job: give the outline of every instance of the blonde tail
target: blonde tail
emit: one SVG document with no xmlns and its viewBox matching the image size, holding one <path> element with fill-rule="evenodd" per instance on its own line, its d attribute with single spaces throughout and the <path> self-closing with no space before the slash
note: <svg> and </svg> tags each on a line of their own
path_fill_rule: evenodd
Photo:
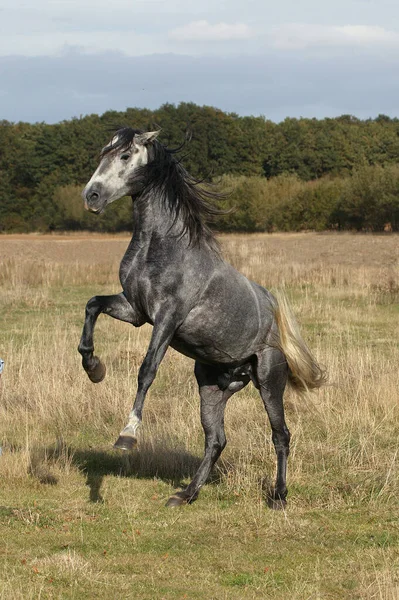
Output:
<svg viewBox="0 0 399 600">
<path fill-rule="evenodd" d="M 289 369 L 289 382 L 296 391 L 301 393 L 321 387 L 327 383 L 327 377 L 326 370 L 319 365 L 304 341 L 300 333 L 298 325 L 289 305 L 286 297 L 282 293 L 277 295 L 277 302 L 274 307 L 275 320 L 279 331 L 279 338 L 276 342 L 276 344 L 286 357 Z"/>
</svg>

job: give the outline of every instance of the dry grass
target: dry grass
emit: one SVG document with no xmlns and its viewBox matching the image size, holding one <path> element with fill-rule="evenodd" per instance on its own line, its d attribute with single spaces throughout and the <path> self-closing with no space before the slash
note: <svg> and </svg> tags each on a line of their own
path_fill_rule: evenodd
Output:
<svg viewBox="0 0 399 600">
<path fill-rule="evenodd" d="M 193 506 L 173 515 L 161 507 L 172 490 L 194 473 L 202 453 L 203 441 L 192 361 L 169 350 L 147 400 L 138 452 L 122 457 L 109 449 L 131 407 L 138 367 L 146 350 L 151 328 L 136 329 L 103 317 L 96 329 L 96 350 L 107 365 L 107 380 L 95 387 L 83 373 L 76 349 L 80 334 L 85 301 L 95 293 L 118 292 L 117 267 L 128 239 L 93 236 L 50 237 L 0 236 L 0 355 L 7 362 L 0 384 L 0 438 L 3 448 L 0 466 L 4 487 L 0 495 L 0 516 L 7 542 L 1 553 L 0 598 L 103 598 L 111 596 L 154 598 L 356 598 L 393 600 L 399 598 L 397 513 L 399 429 L 398 376 L 398 236 L 290 235 L 222 236 L 226 257 L 249 277 L 271 288 L 285 288 L 314 353 L 329 369 L 331 385 L 305 399 L 286 394 L 287 419 L 293 435 L 289 468 L 289 509 L 284 515 L 267 511 L 261 496 L 276 467 L 267 418 L 255 391 L 248 388 L 230 400 L 226 417 L 228 445 L 211 482 Z"/>
</svg>

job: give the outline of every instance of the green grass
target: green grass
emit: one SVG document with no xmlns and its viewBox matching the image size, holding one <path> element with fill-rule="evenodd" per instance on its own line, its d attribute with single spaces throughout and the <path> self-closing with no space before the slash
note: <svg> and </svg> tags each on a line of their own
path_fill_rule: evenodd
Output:
<svg viewBox="0 0 399 600">
<path fill-rule="evenodd" d="M 189 482 L 204 451 L 197 392 L 192 373 L 193 362 L 169 351 L 148 396 L 138 450 L 127 456 L 111 449 L 133 399 L 137 369 L 144 354 L 150 329 L 136 330 L 101 316 L 96 331 L 96 349 L 107 365 L 107 379 L 97 387 L 90 383 L 82 370 L 76 349 L 81 331 L 85 303 L 92 294 L 117 291 L 114 285 L 81 283 L 17 288 L 13 302 L 6 293 L 0 300 L 0 354 L 7 360 L 0 390 L 0 437 L 4 449 L 0 459 L 0 599 L 184 599 L 397 600 L 399 596 L 399 506 L 398 469 L 399 409 L 397 400 L 398 346 L 394 331 L 397 307 L 394 303 L 371 301 L 364 291 L 325 285 L 288 286 L 288 292 L 311 345 L 329 368 L 333 385 L 308 399 L 286 394 L 287 419 L 293 438 L 288 474 L 289 500 L 286 512 L 274 512 L 266 507 L 265 490 L 275 474 L 275 457 L 268 423 L 256 390 L 249 388 L 230 399 L 226 415 L 227 447 L 218 466 L 196 503 L 178 510 L 165 509 L 165 501 L 181 485 Z"/>
<path fill-rule="evenodd" d="M 127 598 L 265 598 L 296 597 L 346 598 L 349 589 L 352 598 L 361 597 L 368 580 L 373 581 L 375 574 L 389 567 L 392 573 L 398 566 L 398 523 L 391 510 L 365 506 L 353 508 L 346 506 L 341 510 L 302 508 L 298 499 L 288 513 L 271 513 L 258 501 L 237 497 L 229 507 L 220 502 L 218 488 L 210 485 L 204 492 L 200 502 L 182 511 L 168 511 L 163 505 L 171 490 L 169 485 L 157 479 L 137 480 L 108 475 L 102 485 L 103 502 L 91 503 L 84 473 L 75 473 L 61 479 L 56 486 L 44 486 L 31 479 L 7 494 L 7 504 L 0 509 L 3 546 L 0 554 L 6 591 L 28 590 L 32 597 L 39 592 L 46 598 L 110 598 L 117 593 Z"/>
</svg>

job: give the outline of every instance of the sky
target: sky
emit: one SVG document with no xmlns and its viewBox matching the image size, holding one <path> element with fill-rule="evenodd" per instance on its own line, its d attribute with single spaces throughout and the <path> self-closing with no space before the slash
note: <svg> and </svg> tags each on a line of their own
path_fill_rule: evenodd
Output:
<svg viewBox="0 0 399 600">
<path fill-rule="evenodd" d="M 0 120 L 52 123 L 89 114 L 135 107 L 154 109 L 165 103 L 193 102 L 200 105 L 208 105 L 241 115 L 261 115 L 276 122 L 288 117 L 332 117 L 348 113 L 359 118 L 375 117 L 379 114 L 399 117 L 399 4 L 397 0 L 245 0 L 34 0 L 2 0 L 0 6 Z"/>
</svg>

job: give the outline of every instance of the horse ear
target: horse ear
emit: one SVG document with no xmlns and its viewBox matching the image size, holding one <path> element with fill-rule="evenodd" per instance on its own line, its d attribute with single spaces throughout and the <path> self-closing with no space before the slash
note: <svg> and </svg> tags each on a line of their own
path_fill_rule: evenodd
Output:
<svg viewBox="0 0 399 600">
<path fill-rule="evenodd" d="M 160 130 L 156 131 L 150 132 L 145 132 L 140 134 L 136 134 L 134 137 L 134 143 L 137 145 L 145 145 L 155 140 L 159 134 Z"/>
</svg>

